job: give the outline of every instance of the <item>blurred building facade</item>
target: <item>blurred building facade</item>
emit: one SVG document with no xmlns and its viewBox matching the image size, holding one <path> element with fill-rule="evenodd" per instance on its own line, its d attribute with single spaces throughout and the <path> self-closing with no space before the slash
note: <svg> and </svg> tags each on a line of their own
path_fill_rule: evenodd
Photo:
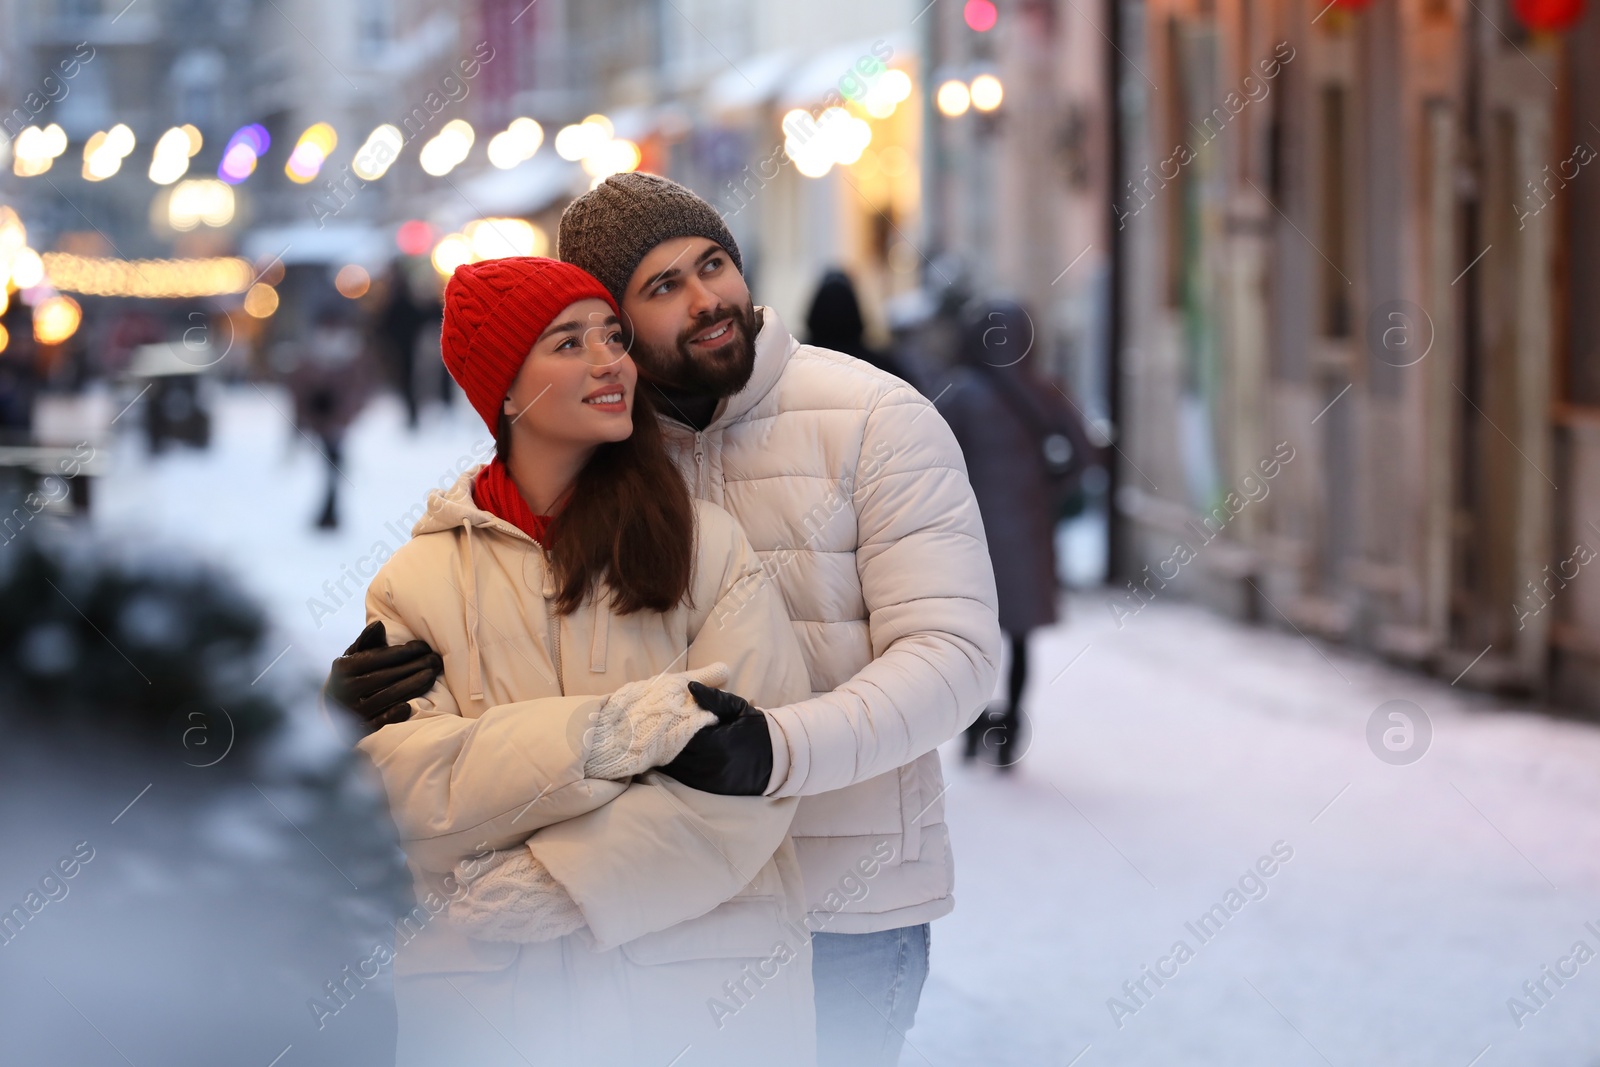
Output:
<svg viewBox="0 0 1600 1067">
<path fill-rule="evenodd" d="M 959 281 L 943 275 L 956 270 L 966 273 L 960 282 L 977 294 L 1011 296 L 1023 302 L 1036 322 L 1029 355 L 1044 373 L 1066 383 L 1086 414 L 1104 428 L 1111 413 L 1106 334 L 1112 246 L 1105 208 L 1110 186 L 1111 111 L 1106 102 L 1105 10 L 1099 0 L 1031 0 L 998 6 L 976 3 L 931 4 L 917 23 L 928 64 L 925 240 L 933 288 Z"/>
<path fill-rule="evenodd" d="M 1558 29 L 1583 6 L 1382 0 L 1365 7 L 1243 0 L 1153 0 L 1120 8 L 1121 176 L 1111 212 L 1121 246 L 1119 541 L 1127 555 L 1113 614 L 1176 585 L 1233 612 L 1366 647 L 1473 686 L 1518 688 L 1594 710 L 1600 655 L 1600 583 L 1581 574 L 1600 548 L 1600 357 L 1593 306 L 1600 179 L 1587 165 L 1600 145 L 1600 14 Z"/>
<path fill-rule="evenodd" d="M 259 346 L 301 330 L 318 301 L 363 299 L 367 278 L 396 257 L 428 287 L 473 256 L 552 252 L 560 210 L 604 174 L 637 166 L 681 179 L 718 205 L 741 244 L 754 290 L 796 329 L 826 267 L 850 271 L 880 343 L 888 307 L 942 290 L 1019 297 L 1034 317 L 1031 354 L 1114 439 L 1113 614 L 1172 588 L 1234 611 L 1362 646 L 1472 684 L 1521 687 L 1590 704 L 1600 666 L 1600 583 L 1583 575 L 1600 542 L 1600 325 L 1584 298 L 1600 276 L 1600 76 L 1600 15 L 1579 0 L 1042 0 L 773 4 L 709 0 L 274 0 L 0 0 L 0 109 L 6 116 L 0 194 L 40 253 L 93 257 L 99 270 L 132 259 L 197 259 L 244 278 L 156 298 L 92 293 L 65 275 L 8 281 L 14 334 L 29 303 L 56 287 L 84 304 L 79 344 L 96 354 L 181 335 L 199 312 Z M 149 165 L 158 140 L 185 125 L 199 137 L 184 178 L 211 180 L 246 129 L 260 127 L 260 164 L 233 177 L 227 215 L 183 218 Z M 122 123 L 137 142 L 115 174 L 94 176 L 83 151 Z M 65 144 L 53 167 L 39 170 L 39 131 L 55 123 Z M 514 152 L 492 149 L 521 122 Z"/>
<path fill-rule="evenodd" d="M 535 252 L 552 252 L 560 210 L 606 169 L 553 152 L 558 132 L 591 117 L 638 151 L 631 165 L 669 175 L 697 189 L 722 210 L 741 244 L 760 297 L 797 321 L 817 279 L 828 265 L 843 264 L 879 299 L 917 283 L 919 113 L 914 98 L 880 120 L 866 115 L 858 104 L 890 68 L 916 75 L 917 51 L 900 30 L 914 14 L 909 3 L 790 7 L 709 0 L 608 0 L 596 2 L 477 0 L 467 3 L 369 0 L 340 15 L 345 25 L 307 45 L 293 27 L 323 25 L 321 4 L 285 4 L 274 39 L 284 73 L 257 109 L 279 114 L 284 137 L 321 120 L 336 126 L 342 140 L 316 183 L 285 192 L 272 216 L 302 232 L 307 247 L 327 245 L 302 231 L 346 224 L 392 231 L 409 218 L 427 223 L 436 239 L 483 218 L 516 217 L 533 224 Z M 500 171 L 475 147 L 461 165 L 442 177 L 421 172 L 412 154 L 449 119 L 466 120 L 480 143 L 521 115 L 541 123 L 544 145 L 530 160 Z M 872 124 L 872 142 L 845 164 L 817 165 L 802 175 L 786 151 L 785 117 L 802 110 L 816 123 L 830 105 L 842 110 L 823 124 L 822 142 L 847 106 L 857 122 Z M 334 188 L 367 132 L 386 122 L 400 126 L 406 141 L 391 172 L 354 194 Z M 404 123 L 431 94 L 446 105 L 424 137 Z M 338 219 L 312 218 L 307 204 L 319 194 Z M 454 70 L 460 58 L 479 55 L 471 79 Z M 293 244 L 294 232 L 274 232 L 271 239 Z M 254 255 L 268 251 L 265 236 L 250 246 Z"/>
</svg>

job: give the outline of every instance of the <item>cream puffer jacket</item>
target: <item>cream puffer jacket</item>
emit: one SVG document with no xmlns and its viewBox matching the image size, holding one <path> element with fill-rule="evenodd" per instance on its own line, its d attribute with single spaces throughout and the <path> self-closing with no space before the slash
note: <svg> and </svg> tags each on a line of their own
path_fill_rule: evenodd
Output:
<svg viewBox="0 0 1600 1067">
<path fill-rule="evenodd" d="M 789 703 L 810 691 L 804 665 L 778 595 L 761 580 L 758 561 L 736 522 L 720 509 L 696 501 L 696 561 L 690 603 L 664 614 L 615 615 L 596 597 L 565 618 L 552 613 L 554 589 L 542 550 L 527 535 L 472 503 L 472 471 L 446 493 L 434 493 L 412 539 L 384 564 L 367 591 L 368 620 L 382 620 L 393 644 L 421 637 L 443 656 L 444 674 L 407 722 L 384 727 L 359 743 L 379 770 L 416 881 L 418 907 L 398 924 L 394 959 L 401 1063 L 668 1062 L 690 1044 L 701 1063 L 812 1062 L 814 1041 L 809 945 L 801 926 L 803 889 L 788 831 L 797 804 L 793 799 L 713 796 L 653 772 L 624 783 L 583 777 L 601 698 L 631 681 L 723 662 L 731 672 L 730 688 L 761 708 Z M 523 944 L 473 939 L 448 920 L 447 903 L 467 891 L 449 872 L 466 857 L 524 842 L 583 912 L 585 929 L 550 942 Z"/>
<path fill-rule="evenodd" d="M 738 520 L 761 558 L 764 579 L 781 591 L 809 669 L 811 698 L 768 710 L 777 751 L 769 795 L 802 797 L 793 828 L 815 929 L 858 934 L 920 924 L 952 910 L 953 869 L 942 799 L 945 792 L 937 747 L 974 721 L 993 693 L 1001 644 L 995 583 L 982 523 L 957 441 L 934 406 L 901 380 L 848 355 L 796 342 L 772 308 L 762 308 L 753 375 L 743 390 L 721 402 L 711 423 L 698 434 L 666 413 L 661 426 L 695 497 L 722 506 Z M 889 864 L 865 879 L 861 861 L 877 849 L 893 854 Z"/>
</svg>

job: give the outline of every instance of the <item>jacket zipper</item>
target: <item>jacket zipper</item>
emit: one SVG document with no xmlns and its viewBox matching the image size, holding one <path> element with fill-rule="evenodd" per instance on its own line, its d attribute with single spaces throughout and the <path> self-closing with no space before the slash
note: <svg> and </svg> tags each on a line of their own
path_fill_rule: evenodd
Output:
<svg viewBox="0 0 1600 1067">
<path fill-rule="evenodd" d="M 694 455 L 696 475 L 695 480 L 695 495 L 702 500 L 706 498 L 703 466 L 704 458 L 704 434 L 701 430 L 695 433 L 695 444 Z"/>
<path fill-rule="evenodd" d="M 562 665 L 559 616 L 553 610 L 550 596 L 546 595 L 546 610 L 549 621 L 550 642 L 553 662 L 557 677 L 559 693 L 565 697 L 564 675 Z M 551 573 L 550 555 L 546 549 L 544 554 L 545 570 L 544 584 L 549 587 Z"/>
<path fill-rule="evenodd" d="M 552 639 L 553 655 L 560 694 L 565 697 L 564 678 L 563 674 L 560 635 L 560 624 L 559 617 L 552 613 L 550 617 L 550 627 Z"/>
</svg>

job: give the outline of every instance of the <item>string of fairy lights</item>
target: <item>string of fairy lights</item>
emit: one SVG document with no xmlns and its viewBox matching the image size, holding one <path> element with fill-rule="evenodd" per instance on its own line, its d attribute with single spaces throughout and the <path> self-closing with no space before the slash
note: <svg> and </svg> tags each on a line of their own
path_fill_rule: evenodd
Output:
<svg viewBox="0 0 1600 1067">
<path fill-rule="evenodd" d="M 40 252 L 28 246 L 25 227 L 13 208 L 0 205 L 0 314 L 19 291 L 34 310 L 34 333 L 43 344 L 71 338 L 83 314 L 73 296 L 185 299 L 239 296 L 245 313 L 261 319 L 276 313 L 279 299 L 270 279 L 259 278 L 248 260 L 237 256 L 130 260 L 60 251 Z M 228 227 L 239 214 L 238 188 L 251 180 L 271 151 L 274 140 L 265 126 L 255 122 L 235 129 L 224 144 L 213 175 L 191 173 L 206 142 L 201 130 L 190 124 L 168 128 L 154 140 L 145 174 L 159 189 L 152 204 L 151 221 L 179 234 Z M 858 164 L 874 137 L 871 121 L 887 119 L 914 92 L 910 76 L 901 70 L 880 67 L 881 74 L 856 97 L 817 113 L 793 108 L 780 120 L 785 150 L 802 176 L 819 179 L 834 167 Z M 442 277 L 461 264 L 506 256 L 548 254 L 551 238 L 539 225 L 520 218 L 481 218 L 443 235 L 421 219 L 400 223 L 394 239 L 402 254 L 427 257 Z M 637 142 L 619 136 L 606 115 L 594 114 L 562 127 L 549 139 L 556 156 L 580 165 L 594 186 L 615 173 L 637 170 L 645 155 Z M 18 179 L 49 175 L 73 147 L 60 124 L 28 126 L 9 141 L 0 136 L 0 169 L 8 163 Z M 88 182 L 104 182 L 131 170 L 140 141 L 128 124 L 119 123 L 88 136 L 81 144 L 81 175 Z M 416 150 L 415 164 L 430 177 L 443 178 L 467 161 L 481 138 L 467 119 L 448 120 Z M 283 174 L 292 184 L 309 185 L 323 175 L 341 140 L 332 123 L 315 122 L 300 132 L 282 161 Z M 534 158 L 546 143 L 545 129 L 536 119 L 522 115 L 487 137 L 483 151 L 490 166 L 508 171 Z M 350 160 L 349 171 L 364 183 L 383 180 L 408 146 L 401 129 L 386 122 L 368 132 Z M 334 287 L 351 300 L 366 294 L 371 282 L 366 269 L 352 262 L 339 270 Z M 980 78 L 969 87 L 968 98 L 980 110 L 999 105 L 998 82 L 992 89 Z M 7 342 L 0 330 L 0 352 Z"/>
</svg>

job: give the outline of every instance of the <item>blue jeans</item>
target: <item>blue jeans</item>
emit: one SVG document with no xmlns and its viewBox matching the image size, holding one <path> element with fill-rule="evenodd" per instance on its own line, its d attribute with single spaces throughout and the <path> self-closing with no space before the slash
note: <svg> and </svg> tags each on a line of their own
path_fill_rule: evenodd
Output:
<svg viewBox="0 0 1600 1067">
<path fill-rule="evenodd" d="M 897 1064 L 906 1031 L 911 1028 L 929 967 L 930 927 L 926 924 L 867 934 L 815 933 L 812 939 L 819 1067 L 892 1067 Z"/>
</svg>

